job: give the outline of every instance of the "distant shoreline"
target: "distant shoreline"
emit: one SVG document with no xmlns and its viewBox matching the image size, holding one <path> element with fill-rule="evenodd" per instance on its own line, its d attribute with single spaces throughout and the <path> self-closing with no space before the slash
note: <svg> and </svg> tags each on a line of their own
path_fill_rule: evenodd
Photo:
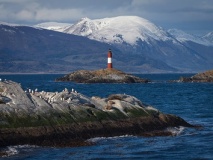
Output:
<svg viewBox="0 0 213 160">
<path fill-rule="evenodd" d="M 54 74 L 52 75 L 57 74 L 68 74 L 72 72 L 72 71 L 68 72 L 58 72 L 54 73 L 44 72 L 28 73 L 23 73 L 19 72 L 21 73 L 7 72 L 0 72 L 0 75 L 37 75 L 41 74 L 39 75 L 46 74 Z M 200 72 L 172 72 L 164 73 L 166 72 L 160 73 L 155 72 L 145 73 L 131 72 L 127 72 L 125 73 L 132 74 L 157 74 L 155 75 L 160 74 L 196 74 Z"/>
<path fill-rule="evenodd" d="M 45 73 L 44 72 L 38 73 L 40 72 L 36 73 L 15 73 L 11 72 L 11 73 L 0 72 L 0 75 L 37 75 L 41 74 L 39 75 L 50 74 L 68 74 L 68 72 L 58 73 L 47 73 L 49 72 Z"/>
</svg>

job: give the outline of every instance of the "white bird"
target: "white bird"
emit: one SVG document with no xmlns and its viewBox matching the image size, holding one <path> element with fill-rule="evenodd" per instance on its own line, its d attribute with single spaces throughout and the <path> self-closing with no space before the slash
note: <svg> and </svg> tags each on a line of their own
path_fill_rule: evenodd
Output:
<svg viewBox="0 0 213 160">
<path fill-rule="evenodd" d="M 71 91 L 74 92 L 74 91 L 73 87 Z"/>
<path fill-rule="evenodd" d="M 1 77 L 0 79 L 0 83 L 2 81 Z"/>
<path fill-rule="evenodd" d="M 36 92 L 39 90 L 36 88 L 35 91 Z"/>
<path fill-rule="evenodd" d="M 28 93 L 31 93 L 31 89 L 27 90 L 30 92 Z"/>
</svg>

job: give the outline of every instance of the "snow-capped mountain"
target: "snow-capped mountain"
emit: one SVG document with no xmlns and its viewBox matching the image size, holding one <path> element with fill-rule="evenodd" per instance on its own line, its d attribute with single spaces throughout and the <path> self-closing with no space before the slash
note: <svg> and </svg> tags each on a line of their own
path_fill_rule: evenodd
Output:
<svg viewBox="0 0 213 160">
<path fill-rule="evenodd" d="M 51 22 L 44 22 L 46 23 L 42 23 L 32 26 L 36 28 L 41 28 L 51 30 L 62 32 L 64 32 L 64 30 L 67 30 L 65 29 L 69 27 L 73 25 L 69 23 L 65 23 Z"/>
<path fill-rule="evenodd" d="M 209 32 L 209 33 L 202 37 L 203 38 L 209 41 L 213 44 L 213 32 Z"/>
<path fill-rule="evenodd" d="M 145 41 L 149 44 L 152 39 L 157 40 L 165 41 L 170 40 L 175 40 L 171 37 L 169 37 L 168 33 L 159 27 L 158 27 L 149 21 L 143 18 L 135 16 L 120 16 L 118 17 L 99 19 L 92 20 L 88 18 L 84 18 L 75 24 L 74 24 L 68 28 L 65 29 L 64 32 L 67 33 L 84 36 L 88 37 L 88 38 L 97 40 L 103 42 L 112 43 L 116 43 L 120 44 L 125 43 L 132 45 L 134 45 L 139 41 Z"/>
<path fill-rule="evenodd" d="M 121 16 L 117 17 L 98 19 L 92 20 L 88 18 L 84 18 L 79 21 L 71 26 L 67 28 L 62 32 L 72 34 L 83 36 L 99 41 L 103 42 L 108 43 L 116 47 L 124 53 L 129 55 L 128 57 L 134 58 L 134 55 L 141 56 L 145 59 L 151 59 L 166 63 L 168 66 L 173 67 L 181 71 L 185 71 L 187 70 L 190 72 L 193 67 L 196 70 L 200 68 L 204 68 L 212 65 L 211 63 L 201 67 L 202 63 L 205 63 L 205 58 L 200 53 L 195 50 L 188 47 L 184 44 L 184 40 L 180 38 L 176 38 L 175 34 L 169 33 L 151 22 L 143 18 L 135 16 Z M 188 35 L 188 38 L 202 45 L 207 44 L 207 40 L 200 40 Z M 143 63 L 141 61 L 136 63 Z M 188 68 L 192 68 L 189 71 Z"/>
<path fill-rule="evenodd" d="M 206 35 L 202 37 L 190 34 L 178 29 L 170 29 L 167 31 L 163 30 L 162 28 L 157 26 L 151 22 L 143 18 L 135 16 L 120 16 L 118 17 L 106 18 L 100 19 L 96 19 L 92 20 L 88 18 L 83 18 L 74 24 L 66 23 L 48 22 L 35 25 L 34 27 L 57 31 L 65 33 L 73 34 L 88 37 L 88 38 L 112 44 L 116 43 L 120 44 L 124 43 L 132 45 L 136 45 L 138 41 L 141 41 L 149 43 L 153 40 L 158 40 L 166 41 L 170 40 L 177 44 L 177 41 L 184 43 L 187 42 L 192 42 L 207 46 L 213 46 L 213 32 L 211 32 Z"/>
<path fill-rule="evenodd" d="M 19 26 L 21 25 L 10 23 L 0 21 L 0 25 L 15 26 Z"/>
<path fill-rule="evenodd" d="M 92 20 L 88 18 L 84 18 L 74 24 L 50 23 L 44 23 L 32 27 L 26 26 L 20 26 L 16 27 L 9 25 L 0 25 L 0 37 L 2 37 L 0 43 L 0 62 L 6 60 L 5 57 L 8 57 L 8 67 L 12 64 L 10 61 L 18 62 L 20 59 L 24 65 L 19 66 L 16 62 L 10 69 L 15 71 L 14 67 L 19 68 L 24 68 L 33 69 L 28 67 L 22 67 L 25 65 L 27 66 L 30 60 L 42 69 L 40 63 L 45 66 L 46 65 L 46 71 L 51 65 L 52 71 L 77 68 L 86 69 L 105 67 L 107 50 L 111 47 L 113 54 L 113 67 L 129 72 L 145 73 L 156 72 L 199 72 L 213 68 L 213 56 L 212 54 L 213 46 L 207 46 L 203 44 L 195 38 L 189 36 L 188 41 L 184 41 L 173 34 L 166 31 L 149 21 L 140 17 L 132 16 L 119 16 L 121 17 L 116 17 Z M 204 40 L 211 39 L 211 34 L 209 34 L 200 39 Z M 35 70 L 37 69 L 36 65 L 30 65 Z M 4 70 L 8 68 L 3 65 Z"/>
<path fill-rule="evenodd" d="M 175 29 L 170 29 L 167 31 L 179 41 L 181 42 L 185 42 L 189 41 L 200 44 L 207 46 L 213 46 L 213 43 L 206 37 L 212 37 L 213 40 L 213 32 L 212 35 L 210 33 L 203 37 L 196 36 L 191 34 L 189 34 L 181 30 Z"/>
</svg>

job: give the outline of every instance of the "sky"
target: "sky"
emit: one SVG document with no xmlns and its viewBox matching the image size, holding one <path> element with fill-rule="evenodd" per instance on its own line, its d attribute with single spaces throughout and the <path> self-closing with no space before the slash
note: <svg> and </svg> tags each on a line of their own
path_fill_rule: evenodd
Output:
<svg viewBox="0 0 213 160">
<path fill-rule="evenodd" d="M 51 22 L 74 23 L 82 18 L 87 17 L 91 19 L 97 19 L 109 17 L 124 16 L 139 16 L 146 19 L 150 21 L 156 25 L 161 27 L 165 29 L 165 30 L 174 28 L 183 30 L 185 32 L 197 35 L 203 35 L 209 32 L 213 31 L 213 0 L 0 0 L 0 21 L 10 23 L 29 25 L 33 25 L 44 22 Z"/>
</svg>

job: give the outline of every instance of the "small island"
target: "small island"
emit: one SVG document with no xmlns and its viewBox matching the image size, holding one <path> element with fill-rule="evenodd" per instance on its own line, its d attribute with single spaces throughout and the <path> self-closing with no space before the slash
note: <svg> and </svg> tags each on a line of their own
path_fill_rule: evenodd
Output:
<svg viewBox="0 0 213 160">
<path fill-rule="evenodd" d="M 98 97 L 99 96 L 88 97 L 72 89 L 65 89 L 60 92 L 48 92 L 29 89 L 25 91 L 22 88 L 20 84 L 12 81 L 5 80 L 0 82 L 0 147 L 4 147 L 10 145 L 21 145 L 26 144 L 44 146 L 55 146 L 59 147 L 70 146 L 76 146 L 85 145 L 87 139 L 97 137 L 104 137 L 126 135 L 125 134 L 143 136 L 164 136 L 173 135 L 173 133 L 167 130 L 168 127 L 177 127 L 181 126 L 190 127 L 195 127 L 178 116 L 163 113 L 155 108 L 151 106 L 143 104 L 140 100 L 133 96 L 122 94 L 114 94 L 104 98 Z"/>
<path fill-rule="evenodd" d="M 112 53 L 110 49 L 108 52 L 108 59 L 107 68 L 105 69 L 96 70 L 92 71 L 88 70 L 79 70 L 66 75 L 63 77 L 57 78 L 56 81 L 69 81 L 79 83 L 147 83 L 151 81 L 147 79 L 145 79 L 128 74 L 121 71 L 113 68 L 112 61 Z"/>
<path fill-rule="evenodd" d="M 199 73 L 191 77 L 181 77 L 179 81 L 177 82 L 213 82 L 213 70 L 211 70 L 201 73 Z"/>
<path fill-rule="evenodd" d="M 111 69 L 107 68 L 108 69 L 103 69 L 91 71 L 87 70 L 81 70 L 68 74 L 63 77 L 55 79 L 57 80 L 55 81 L 69 81 L 79 83 L 147 83 L 151 81 L 147 79 L 143 79 L 139 77 L 138 77 L 128 74 L 125 73 L 116 69 L 112 68 Z"/>
</svg>

